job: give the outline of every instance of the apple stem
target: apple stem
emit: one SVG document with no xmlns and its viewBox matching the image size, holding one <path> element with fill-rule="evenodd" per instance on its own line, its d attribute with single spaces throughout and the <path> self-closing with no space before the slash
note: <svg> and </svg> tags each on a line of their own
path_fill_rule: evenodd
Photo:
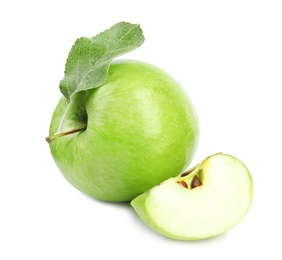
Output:
<svg viewBox="0 0 282 260">
<path fill-rule="evenodd" d="M 81 127 L 83 128 L 74 129 L 69 131 L 57 133 L 53 135 L 46 137 L 45 139 L 48 143 L 52 143 L 51 142 L 59 137 L 65 136 L 71 134 L 76 133 L 82 131 L 83 131 L 87 128 L 85 127 Z"/>
</svg>

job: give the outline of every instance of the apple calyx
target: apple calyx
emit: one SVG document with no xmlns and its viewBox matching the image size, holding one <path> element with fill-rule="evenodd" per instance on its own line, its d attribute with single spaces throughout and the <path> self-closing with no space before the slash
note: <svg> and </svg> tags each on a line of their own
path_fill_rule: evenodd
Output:
<svg viewBox="0 0 282 260">
<path fill-rule="evenodd" d="M 50 143 L 54 140 L 60 137 L 69 135 L 75 133 L 80 132 L 86 130 L 86 127 L 81 127 L 83 128 L 74 129 L 69 131 L 56 133 L 56 134 L 46 137 L 45 140 L 49 143 Z"/>
</svg>

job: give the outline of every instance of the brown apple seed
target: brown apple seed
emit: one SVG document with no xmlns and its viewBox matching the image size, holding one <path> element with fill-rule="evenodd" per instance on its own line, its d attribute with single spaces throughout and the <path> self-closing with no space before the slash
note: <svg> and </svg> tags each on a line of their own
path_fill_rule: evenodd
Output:
<svg viewBox="0 0 282 260">
<path fill-rule="evenodd" d="M 186 182 L 184 181 L 178 181 L 177 183 L 184 187 L 184 188 L 188 188 L 188 186 Z"/>
<path fill-rule="evenodd" d="M 195 175 L 192 182 L 191 187 L 192 185 L 192 189 L 202 185 L 202 184 L 199 178 Z"/>
<path fill-rule="evenodd" d="M 190 174 L 194 169 L 190 169 L 192 170 L 188 170 L 181 174 L 181 175 L 179 176 L 184 177 Z"/>
</svg>

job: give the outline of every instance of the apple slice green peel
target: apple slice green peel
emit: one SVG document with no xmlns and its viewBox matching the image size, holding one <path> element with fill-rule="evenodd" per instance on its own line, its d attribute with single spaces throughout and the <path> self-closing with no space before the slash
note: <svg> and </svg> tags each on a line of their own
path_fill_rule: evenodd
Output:
<svg viewBox="0 0 282 260">
<path fill-rule="evenodd" d="M 207 158 L 193 169 L 184 173 L 177 177 L 168 179 L 157 186 L 137 197 L 131 203 L 131 204 L 139 216 L 147 225 L 163 235 L 174 239 L 185 240 L 195 240 L 204 239 L 216 236 L 229 230 L 242 220 L 247 213 L 251 205 L 252 199 L 252 178 L 246 166 L 238 159 L 230 155 L 218 153 Z"/>
</svg>

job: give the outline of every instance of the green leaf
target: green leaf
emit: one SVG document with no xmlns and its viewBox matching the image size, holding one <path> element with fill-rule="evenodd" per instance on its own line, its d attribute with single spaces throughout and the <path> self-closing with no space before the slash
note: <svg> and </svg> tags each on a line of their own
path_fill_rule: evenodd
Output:
<svg viewBox="0 0 282 260">
<path fill-rule="evenodd" d="M 77 39 L 70 52 L 66 62 L 64 78 L 60 81 L 60 89 L 63 95 L 70 101 L 72 95 L 83 90 L 87 90 L 101 86 L 105 82 L 111 62 L 116 57 L 131 51 L 139 47 L 145 41 L 142 30 L 138 24 L 133 24 L 126 22 L 121 22 L 116 24 L 109 29 L 91 38 L 83 37 Z"/>
</svg>

